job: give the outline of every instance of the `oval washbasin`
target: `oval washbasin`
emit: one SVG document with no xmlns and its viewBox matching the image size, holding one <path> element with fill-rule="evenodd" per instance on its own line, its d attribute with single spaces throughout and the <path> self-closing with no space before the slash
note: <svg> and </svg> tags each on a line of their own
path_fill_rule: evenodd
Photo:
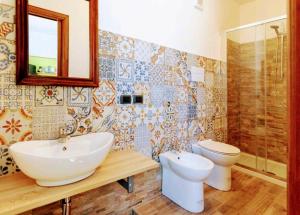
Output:
<svg viewBox="0 0 300 215">
<path fill-rule="evenodd" d="M 16 163 L 24 174 L 36 180 L 37 184 L 41 186 L 59 186 L 75 182 L 83 179 L 94 173 L 97 167 L 104 161 L 110 150 L 114 140 L 114 134 L 104 132 L 102 133 L 94 133 L 70 138 L 66 143 L 60 143 L 59 140 L 47 140 L 35 141 L 19 142 L 12 145 L 9 149 Z"/>
</svg>

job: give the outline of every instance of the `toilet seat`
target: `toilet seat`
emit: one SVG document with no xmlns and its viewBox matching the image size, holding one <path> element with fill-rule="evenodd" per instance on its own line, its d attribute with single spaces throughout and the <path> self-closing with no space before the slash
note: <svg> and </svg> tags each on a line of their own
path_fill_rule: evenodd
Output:
<svg viewBox="0 0 300 215">
<path fill-rule="evenodd" d="M 230 156 L 235 156 L 240 154 L 240 150 L 236 147 L 228 144 L 223 143 L 210 140 L 207 140 L 203 141 L 199 141 L 198 144 L 201 147 L 209 151 L 219 154 Z"/>
</svg>

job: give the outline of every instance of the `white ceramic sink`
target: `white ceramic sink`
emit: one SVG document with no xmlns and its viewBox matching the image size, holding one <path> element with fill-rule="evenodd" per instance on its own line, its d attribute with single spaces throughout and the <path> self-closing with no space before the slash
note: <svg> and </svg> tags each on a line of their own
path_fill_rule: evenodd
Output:
<svg viewBox="0 0 300 215">
<path fill-rule="evenodd" d="M 61 143 L 57 140 L 33 141 L 14 143 L 9 149 L 16 163 L 24 174 L 36 180 L 37 184 L 41 186 L 59 186 L 75 182 L 83 179 L 93 174 L 105 159 L 110 150 L 114 140 L 114 134 L 104 132 L 102 133 L 94 133 L 70 138 L 66 143 Z"/>
</svg>

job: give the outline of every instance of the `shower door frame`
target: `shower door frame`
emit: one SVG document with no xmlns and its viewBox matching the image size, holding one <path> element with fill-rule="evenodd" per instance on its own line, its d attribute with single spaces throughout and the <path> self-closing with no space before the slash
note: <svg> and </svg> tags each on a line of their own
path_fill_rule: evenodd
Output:
<svg viewBox="0 0 300 215">
<path fill-rule="evenodd" d="M 225 32 L 226 34 L 237 31 L 247 29 L 253 28 L 257 28 L 259 26 L 263 25 L 266 27 L 266 25 L 276 21 L 287 20 L 288 22 L 288 17 L 287 15 L 283 15 L 281 16 L 273 17 L 269 19 L 266 19 L 261 21 L 255 22 L 248 24 L 242 25 L 234 28 L 228 29 Z M 266 143 L 266 138 L 265 141 L 265 156 L 260 158 L 264 158 L 264 170 L 259 170 L 258 167 L 258 162 L 259 156 L 257 151 L 255 155 L 256 157 L 256 166 L 255 168 L 243 165 L 244 164 L 236 164 L 244 168 L 249 169 L 274 178 L 280 180 L 284 182 L 287 182 L 287 178 L 283 178 L 280 176 L 274 176 L 272 173 L 268 172 L 268 146 Z M 265 58 L 263 67 L 266 69 L 266 41 L 264 41 L 264 45 L 263 45 L 265 50 L 264 57 Z M 265 104 L 265 116 L 266 114 L 267 108 Z M 266 37 L 266 28 L 265 30 L 265 40 L 267 40 Z M 288 166 L 288 161 L 285 163 L 287 168 Z M 266 74 L 265 74 L 264 77 L 266 81 Z M 265 125 L 265 129 L 267 125 L 267 123 L 266 122 Z M 266 85 L 264 87 L 266 90 Z M 288 25 L 287 24 L 287 29 L 288 29 Z M 289 74 L 288 71 L 287 74 Z M 256 42 L 256 37 L 255 40 Z M 288 153 L 287 156 L 288 158 Z M 287 31 L 288 34 L 288 30 Z"/>
<path fill-rule="evenodd" d="M 300 215 L 300 210 L 299 206 L 300 198 L 300 38 L 300 0 L 289 0 L 289 43 L 290 57 L 289 66 L 290 70 L 289 72 L 288 89 L 289 101 L 288 105 L 289 115 L 289 150 L 288 175 L 288 211 L 289 215 Z"/>
</svg>

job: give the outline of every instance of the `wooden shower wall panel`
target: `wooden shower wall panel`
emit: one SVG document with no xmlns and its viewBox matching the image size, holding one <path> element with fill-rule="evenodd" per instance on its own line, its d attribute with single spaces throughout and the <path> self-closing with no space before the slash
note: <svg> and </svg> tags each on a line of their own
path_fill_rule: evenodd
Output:
<svg viewBox="0 0 300 215">
<path fill-rule="evenodd" d="M 267 71 L 268 69 L 267 78 L 267 116 L 266 114 L 267 132 L 266 139 L 268 146 L 268 158 L 280 162 L 287 163 L 288 136 L 287 135 L 288 120 L 287 111 L 287 100 L 288 96 L 287 91 L 287 66 L 288 58 L 287 37 L 285 37 L 284 40 L 283 58 L 282 71 L 282 77 L 280 70 L 280 64 L 278 64 L 278 68 L 276 71 L 276 61 L 277 39 L 268 40 L 266 45 L 267 49 Z M 281 56 L 280 49 L 279 50 L 279 57 Z"/>
<path fill-rule="evenodd" d="M 240 44 L 232 41 L 228 41 L 228 124 L 228 139 L 230 144 L 240 147 L 241 151 L 256 155 L 263 157 L 267 156 L 269 159 L 285 163 L 287 162 L 287 87 L 286 83 L 287 65 L 287 48 L 285 40 L 284 54 L 283 75 L 282 80 L 278 80 L 279 72 L 275 76 L 276 66 L 276 61 L 277 39 L 270 39 L 265 43 L 262 41 Z"/>
<path fill-rule="evenodd" d="M 228 50 L 227 55 L 227 71 L 228 75 L 227 79 L 228 83 L 228 96 L 227 100 L 228 104 L 228 143 L 234 145 L 238 147 L 240 147 L 240 140 L 239 109 L 240 109 L 239 104 L 239 54 L 240 56 L 239 44 L 231 40 L 228 40 L 227 44 Z"/>
</svg>

